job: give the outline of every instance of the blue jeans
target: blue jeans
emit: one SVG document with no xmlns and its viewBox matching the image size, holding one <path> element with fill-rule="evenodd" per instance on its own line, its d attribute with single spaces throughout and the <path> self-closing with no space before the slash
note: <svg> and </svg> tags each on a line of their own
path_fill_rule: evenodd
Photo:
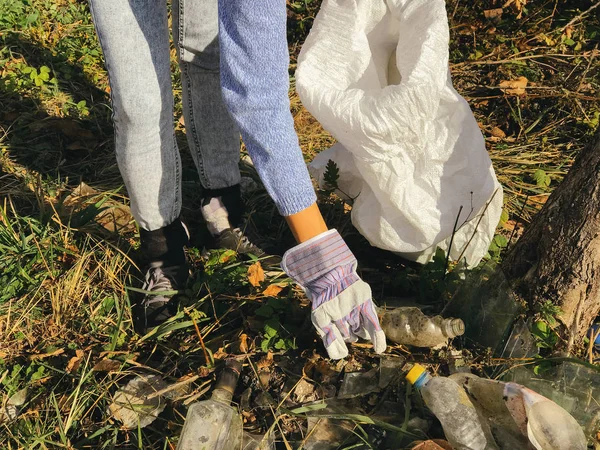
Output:
<svg viewBox="0 0 600 450">
<path fill-rule="evenodd" d="M 220 189 L 239 183 L 239 139 L 240 131 L 259 175 L 282 215 L 290 215 L 309 207 L 316 198 L 298 143 L 289 109 L 288 54 L 285 29 L 286 17 L 285 0 L 173 0 L 173 34 L 182 76 L 183 106 L 187 138 L 203 186 L 208 189 Z M 172 223 L 179 215 L 181 207 L 181 161 L 174 136 L 168 19 L 166 0 L 90 0 L 90 7 L 110 78 L 117 162 L 130 197 L 132 213 L 143 229 L 154 230 Z"/>
</svg>

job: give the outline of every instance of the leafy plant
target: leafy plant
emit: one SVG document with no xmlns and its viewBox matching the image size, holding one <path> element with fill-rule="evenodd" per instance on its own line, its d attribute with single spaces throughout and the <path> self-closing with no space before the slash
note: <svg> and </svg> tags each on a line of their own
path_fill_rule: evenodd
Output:
<svg viewBox="0 0 600 450">
<path fill-rule="evenodd" d="M 326 166 L 326 169 L 323 178 L 325 182 L 327 189 L 332 191 L 339 188 L 338 184 L 339 176 L 339 169 L 336 164 L 333 160 L 329 160 Z"/>
<path fill-rule="evenodd" d="M 551 182 L 551 177 L 542 169 L 537 169 L 533 174 L 532 176 L 538 187 L 546 188 L 550 186 Z"/>
<path fill-rule="evenodd" d="M 266 352 L 270 349 L 282 350 L 295 349 L 297 348 L 295 340 L 282 324 L 282 320 L 285 316 L 286 311 L 288 308 L 288 299 L 269 298 L 266 303 L 261 306 L 255 312 L 256 315 L 264 319 L 263 334 L 263 338 L 260 345 L 262 350 Z"/>
</svg>

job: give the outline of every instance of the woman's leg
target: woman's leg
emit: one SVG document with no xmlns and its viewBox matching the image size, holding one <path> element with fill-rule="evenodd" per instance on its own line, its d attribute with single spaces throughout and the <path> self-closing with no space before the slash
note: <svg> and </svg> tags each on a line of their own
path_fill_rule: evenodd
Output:
<svg viewBox="0 0 600 450">
<path fill-rule="evenodd" d="M 188 142 L 204 189 L 214 190 L 226 188 L 239 184 L 240 134 L 223 101 L 220 84 L 218 26 L 217 0 L 173 0 L 173 33 L 177 48 L 181 74 L 184 118 Z"/>
<path fill-rule="evenodd" d="M 173 99 L 170 68 L 169 35 L 166 0 L 90 0 L 91 11 L 104 55 L 110 81 L 115 133 L 115 147 L 117 162 L 130 198 L 132 214 L 140 226 L 141 248 L 148 266 L 143 289 L 150 291 L 172 291 L 184 287 L 189 273 L 185 258 L 184 247 L 188 240 L 187 231 L 179 219 L 181 204 L 181 164 L 173 129 Z M 144 297 L 135 312 L 137 328 L 142 332 L 165 321 L 176 312 L 177 306 L 170 294 L 161 295 L 155 293 Z"/>
<path fill-rule="evenodd" d="M 149 231 L 156 230 L 172 223 L 178 218 L 181 206 L 180 180 L 181 176 L 180 159 L 174 136 L 173 121 L 173 100 L 169 56 L 169 35 L 166 4 L 165 0 L 90 0 L 91 11 L 104 55 L 110 81 L 115 133 L 115 148 L 118 165 L 130 197 L 132 213 L 142 229 Z"/>
</svg>

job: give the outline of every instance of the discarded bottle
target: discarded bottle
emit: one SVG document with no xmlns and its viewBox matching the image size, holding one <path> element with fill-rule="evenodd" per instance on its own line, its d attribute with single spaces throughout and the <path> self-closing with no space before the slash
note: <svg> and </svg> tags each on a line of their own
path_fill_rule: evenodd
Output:
<svg viewBox="0 0 600 450">
<path fill-rule="evenodd" d="M 586 450 L 586 438 L 581 428 L 577 422 L 569 413 L 554 402 L 536 392 L 516 383 L 507 383 L 500 381 L 481 378 L 471 374 L 461 373 L 448 377 L 463 387 L 483 420 L 488 421 L 494 437 L 501 450 L 510 450 L 527 447 L 530 441 L 537 450 Z"/>
<path fill-rule="evenodd" d="M 589 442 L 595 440 L 600 427 L 600 372 L 591 367 L 578 363 L 568 361 L 555 365 L 537 374 L 531 369 L 524 366 L 512 368 L 505 376 L 505 380 L 514 382 L 524 386 L 542 395 L 562 407 L 578 422 Z"/>
<path fill-rule="evenodd" d="M 241 448 L 243 436 L 243 424 L 241 418 L 236 409 L 231 406 L 231 401 L 241 370 L 242 364 L 238 361 L 231 359 L 226 362 L 226 366 L 220 376 L 210 399 L 194 403 L 189 409 L 177 448 L 177 450 L 200 450 L 204 449 L 217 450 L 225 450 Z"/>
<path fill-rule="evenodd" d="M 583 431 L 575 419 L 566 411 L 554 402 L 535 392 L 516 383 L 505 383 L 504 395 L 508 406 L 516 402 L 517 408 L 509 408 L 515 420 L 520 427 L 526 429 L 526 433 L 530 441 L 537 450 L 587 450 L 587 442 Z M 526 417 L 522 415 L 523 406 Z"/>
<path fill-rule="evenodd" d="M 385 333 L 387 339 L 396 343 L 421 347 L 433 347 L 447 343 L 448 339 L 464 334 L 465 329 L 464 322 L 460 319 L 446 319 L 440 316 L 430 317 L 426 316 L 419 308 L 413 307 L 401 307 L 385 311 L 381 309 L 379 313 L 381 326 Z"/>
<path fill-rule="evenodd" d="M 440 422 L 444 431 L 446 438 L 455 450 L 498 450 L 488 425 L 480 420 L 475 407 L 462 387 L 451 379 L 443 377 L 432 377 L 423 366 L 416 364 L 409 372 L 406 377 L 409 382 L 415 386 L 421 393 L 424 401 L 428 408 L 433 412 Z"/>
</svg>

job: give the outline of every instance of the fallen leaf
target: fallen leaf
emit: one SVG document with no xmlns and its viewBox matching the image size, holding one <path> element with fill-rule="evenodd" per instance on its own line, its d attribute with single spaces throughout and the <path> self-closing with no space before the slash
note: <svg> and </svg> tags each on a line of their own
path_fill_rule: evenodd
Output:
<svg viewBox="0 0 600 450">
<path fill-rule="evenodd" d="M 110 372 L 118 370 L 121 366 L 121 362 L 116 360 L 107 359 L 103 359 L 96 363 L 92 370 L 95 372 Z"/>
<path fill-rule="evenodd" d="M 269 285 L 263 292 L 263 295 L 267 296 L 276 297 L 283 289 L 284 288 L 280 286 L 275 284 L 271 284 L 273 285 Z"/>
<path fill-rule="evenodd" d="M 505 132 L 501 129 L 497 127 L 493 127 L 490 132 L 491 135 L 502 139 L 506 137 L 506 136 Z"/>
<path fill-rule="evenodd" d="M 251 285 L 257 287 L 265 280 L 265 274 L 259 261 L 251 265 L 248 270 L 248 279 Z"/>
<path fill-rule="evenodd" d="M 494 8 L 496 9 L 484 10 L 484 15 L 486 19 L 491 20 L 499 21 L 503 13 L 503 9 L 501 8 Z"/>
<path fill-rule="evenodd" d="M 213 354 L 213 359 L 218 360 L 226 358 L 228 355 L 228 353 L 223 349 L 225 348 L 221 347 Z"/>
<path fill-rule="evenodd" d="M 60 355 L 60 354 L 64 353 L 64 349 L 57 349 L 56 351 L 40 354 L 36 354 L 28 356 L 30 360 L 38 360 Z"/>
<path fill-rule="evenodd" d="M 538 204 L 545 204 L 547 201 L 550 195 L 549 193 L 547 194 L 541 194 L 529 197 L 529 200 L 534 202 Z"/>
<path fill-rule="evenodd" d="M 266 356 L 257 362 L 257 369 L 261 370 L 270 367 L 273 363 L 273 352 L 269 351 Z"/>
<path fill-rule="evenodd" d="M 523 11 L 523 7 L 527 4 L 527 0 L 508 0 L 503 6 L 503 8 L 507 8 L 507 7 L 512 5 L 515 10 L 519 13 L 516 19 L 520 19 L 522 15 Z"/>
<path fill-rule="evenodd" d="M 68 373 L 72 373 L 76 371 L 79 367 L 84 355 L 83 351 L 78 349 L 77 351 L 76 349 L 76 356 L 72 357 L 69 361 L 66 368 L 66 372 Z"/>
<path fill-rule="evenodd" d="M 150 395 L 167 387 L 167 383 L 158 375 L 143 376 L 138 376 L 132 380 L 125 386 L 119 389 L 115 395 L 113 401 L 109 406 L 109 411 L 112 416 L 123 423 L 123 428 L 130 429 L 142 428 L 153 422 L 164 409 L 166 405 L 165 400 L 160 396 L 151 397 Z"/>
<path fill-rule="evenodd" d="M 522 76 L 515 80 L 510 80 L 502 81 L 499 85 L 501 89 L 505 94 L 512 95 L 525 95 L 526 91 L 526 87 L 528 83 L 528 78 Z"/>
<path fill-rule="evenodd" d="M 249 423 L 253 423 L 257 421 L 256 417 L 254 413 L 250 411 L 242 411 L 243 420 L 244 424 Z"/>
<path fill-rule="evenodd" d="M 242 353 L 247 353 L 248 351 L 248 338 L 247 334 L 243 333 L 242 333 L 240 337 L 240 341 L 239 348 Z"/>
<path fill-rule="evenodd" d="M 431 440 L 423 441 L 417 444 L 412 450 L 453 450 L 453 449 L 448 442 L 440 439 Z"/>
<path fill-rule="evenodd" d="M 564 33 L 567 39 L 571 39 L 574 31 L 573 26 L 568 26 L 564 29 Z"/>
</svg>

